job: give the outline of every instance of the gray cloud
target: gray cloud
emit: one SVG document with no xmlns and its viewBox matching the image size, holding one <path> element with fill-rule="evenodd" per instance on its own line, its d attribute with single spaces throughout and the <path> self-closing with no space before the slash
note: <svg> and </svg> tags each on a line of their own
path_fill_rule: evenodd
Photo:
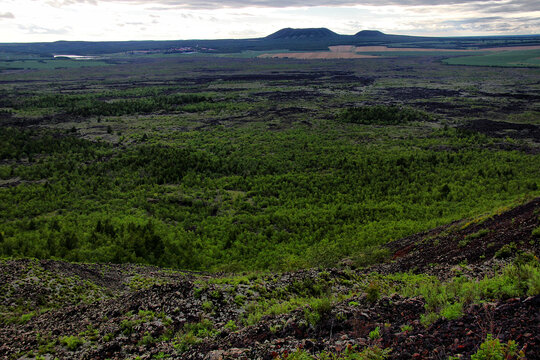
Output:
<svg viewBox="0 0 540 360">
<path fill-rule="evenodd" d="M 514 11 L 535 11 L 540 10 L 540 3 L 535 0 L 471 0 L 364 0 L 360 1 L 342 0 L 313 0 L 309 1 L 297 0 L 228 0 L 216 1 L 208 0 L 204 1 L 190 0 L 158 0 L 154 1 L 134 0 L 99 0 L 102 1 L 116 1 L 126 3 L 149 4 L 159 4 L 163 6 L 198 9 L 236 8 L 257 7 L 277 8 L 298 7 L 335 6 L 355 6 L 359 5 L 374 6 L 383 6 L 387 5 L 402 6 L 433 6 L 456 5 L 472 5 L 478 8 L 486 11 L 502 9 L 514 9 Z"/>
<path fill-rule="evenodd" d="M 245 13 L 231 13 L 230 15 L 234 16 L 243 17 L 253 17 L 257 16 L 255 14 Z"/>
<path fill-rule="evenodd" d="M 462 30 L 474 32 L 515 32 L 526 31 L 529 29 L 540 28 L 540 19 L 533 17 L 524 17 L 508 18 L 496 16 L 492 16 L 490 17 L 483 17 L 452 21 L 446 21 L 442 24 L 458 30 Z"/>
<path fill-rule="evenodd" d="M 511 11 L 540 11 L 540 3 L 536 0 L 364 0 L 360 1 L 344 0 L 311 0 L 309 1 L 299 0 L 205 0 L 201 1 L 197 0 L 48 0 L 48 3 L 54 6 L 72 5 L 78 3 L 97 4 L 101 2 L 112 2 L 154 6 L 150 9 L 159 10 L 167 10 L 171 8 L 204 9 L 241 8 L 251 7 L 274 8 L 301 7 L 332 6 L 350 6 L 361 5 L 382 6 L 386 5 L 409 6 L 468 5 L 474 6 L 481 10 L 497 12 L 507 9 Z"/>
<path fill-rule="evenodd" d="M 23 30 L 27 34 L 51 35 L 61 35 L 68 34 L 72 31 L 71 27 L 57 28 L 59 29 L 51 28 L 47 28 L 35 25 L 19 25 L 19 29 Z"/>
<path fill-rule="evenodd" d="M 449 33 L 476 34 L 480 33 L 497 35 L 502 34 L 514 34 L 537 33 L 540 29 L 540 19 L 535 17 L 520 16 L 512 17 L 490 16 L 478 17 L 462 19 L 450 20 L 439 22 L 409 22 L 403 25 L 412 30 L 406 31 L 407 34 L 416 35 L 420 35 L 438 33 L 444 36 L 444 33 Z"/>
<path fill-rule="evenodd" d="M 230 35 L 234 37 L 245 38 L 250 38 L 258 36 L 260 34 L 256 31 L 251 29 L 244 29 L 246 30 L 234 31 L 230 31 L 229 34 Z"/>
<path fill-rule="evenodd" d="M 16 17 L 10 12 L 6 12 L 4 13 L 0 13 L 0 20 L 5 19 L 13 19 Z"/>
<path fill-rule="evenodd" d="M 482 4 L 473 4 L 471 8 L 475 11 L 486 13 L 506 13 L 527 12 L 540 11 L 540 3 L 537 1 L 507 1 L 505 2 L 500 2 L 492 4 L 489 6 L 485 6 Z"/>
<path fill-rule="evenodd" d="M 148 23 L 142 22 L 124 22 L 122 23 L 117 23 L 116 25 L 119 27 L 124 27 L 128 26 L 137 27 L 144 27 L 148 25 Z M 160 22 L 156 20 L 152 20 L 151 22 L 152 24 L 156 24 Z"/>
<path fill-rule="evenodd" d="M 51 6 L 55 7 L 59 7 L 66 6 L 77 4 L 88 3 L 88 4 L 97 5 L 99 0 L 49 0 L 45 2 Z"/>
</svg>

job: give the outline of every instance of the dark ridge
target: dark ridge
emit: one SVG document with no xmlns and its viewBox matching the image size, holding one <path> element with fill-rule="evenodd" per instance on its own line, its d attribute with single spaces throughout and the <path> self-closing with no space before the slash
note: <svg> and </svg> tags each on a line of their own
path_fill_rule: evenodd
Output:
<svg viewBox="0 0 540 360">
<path fill-rule="evenodd" d="M 301 29 L 285 28 L 265 37 L 248 39 L 196 40 L 132 41 L 103 41 L 99 42 L 83 41 L 60 41 L 44 43 L 0 43 L 0 52 L 21 55 L 31 54 L 49 58 L 56 54 L 93 55 L 113 54 L 126 52 L 151 51 L 166 53 L 192 52 L 201 53 L 239 53 L 246 50 L 261 51 L 280 49 L 285 49 L 297 51 L 323 51 L 334 45 L 390 45 L 398 43 L 402 46 L 415 48 L 419 47 L 459 49 L 486 47 L 492 47 L 494 42 L 499 46 L 513 46 L 536 45 L 540 44 L 540 35 L 487 37 L 427 37 L 385 34 L 377 30 L 363 30 L 354 35 L 340 35 L 326 28 L 307 28 Z M 178 50 L 184 47 L 188 50 Z"/>
<path fill-rule="evenodd" d="M 308 28 L 302 29 L 284 28 L 266 37 L 265 39 L 274 40 L 293 40 L 316 39 L 323 39 L 327 38 L 338 37 L 338 34 L 326 28 Z"/>
</svg>

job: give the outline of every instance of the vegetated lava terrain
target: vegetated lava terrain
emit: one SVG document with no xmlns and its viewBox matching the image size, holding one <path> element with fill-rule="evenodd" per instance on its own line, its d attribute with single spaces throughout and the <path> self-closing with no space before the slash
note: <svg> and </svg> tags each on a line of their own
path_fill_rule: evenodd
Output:
<svg viewBox="0 0 540 360">
<path fill-rule="evenodd" d="M 121 57 L 97 68 L 24 70 L 0 73 L 0 198 L 0 359 L 278 359 L 300 350 L 319 357 L 322 352 L 337 354 L 371 348 L 388 349 L 390 359 L 447 359 L 451 356 L 471 357 L 491 335 L 506 344 L 512 340 L 527 359 L 539 358 L 540 246 L 540 101 L 537 69 L 445 66 L 440 55 L 397 58 L 317 61 L 204 57 Z"/>
<path fill-rule="evenodd" d="M 148 266 L 97 264 L 78 264 L 47 260 L 4 260 L 0 263 L 1 305 L 4 324 L 0 330 L 0 357 L 4 359 L 44 357 L 66 359 L 111 359 L 168 357 L 178 359 L 271 359 L 299 348 L 315 353 L 325 350 L 340 354 L 355 344 L 359 348 L 376 345 L 392 349 L 390 359 L 442 359 L 452 355 L 471 356 L 489 333 L 504 341 L 515 340 L 527 359 L 540 359 L 540 296 L 504 297 L 496 301 L 465 303 L 461 316 L 454 319 L 439 318 L 430 324 L 421 324 L 421 318 L 427 310 L 427 300 L 422 296 L 406 296 L 399 288 L 397 274 L 429 273 L 436 282 L 458 277 L 474 283 L 493 276 L 505 265 L 518 261 L 523 254 L 538 257 L 540 250 L 536 229 L 539 225 L 540 197 L 521 205 L 476 218 L 457 222 L 387 244 L 390 257 L 383 263 L 357 269 L 343 265 L 337 268 L 300 270 L 295 272 L 251 274 L 210 274 L 172 271 Z M 316 303 L 293 303 L 292 298 L 329 297 L 333 299 L 330 306 L 314 308 Z M 272 301 L 283 306 L 256 316 L 256 309 Z M 30 316 L 10 320 L 9 315 L 22 310 L 33 311 Z M 190 323 L 195 330 L 194 340 L 185 335 Z M 369 334 L 378 327 L 381 335 L 374 337 Z M 380 287 L 373 296 L 373 283 Z"/>
</svg>

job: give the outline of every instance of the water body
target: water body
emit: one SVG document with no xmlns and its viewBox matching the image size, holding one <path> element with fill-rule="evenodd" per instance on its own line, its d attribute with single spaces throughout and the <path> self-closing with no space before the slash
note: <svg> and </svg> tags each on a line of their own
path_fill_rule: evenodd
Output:
<svg viewBox="0 0 540 360">
<path fill-rule="evenodd" d="M 65 55 L 61 54 L 63 55 L 54 55 L 54 58 L 68 58 L 74 60 L 94 60 L 99 58 L 95 56 L 90 56 L 72 55 Z"/>
</svg>

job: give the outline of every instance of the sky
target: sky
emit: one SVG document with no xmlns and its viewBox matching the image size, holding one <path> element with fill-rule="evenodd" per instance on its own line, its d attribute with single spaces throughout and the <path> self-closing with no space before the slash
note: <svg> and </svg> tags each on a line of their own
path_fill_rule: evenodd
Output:
<svg viewBox="0 0 540 360">
<path fill-rule="evenodd" d="M 44 42 L 62 40 L 84 40 L 88 41 L 214 39 L 263 37 L 285 27 L 301 28 L 324 27 L 341 34 L 354 34 L 361 30 L 378 30 L 391 34 L 430 36 L 451 36 L 540 34 L 540 0 L 492 0 L 480 1 L 458 0 L 371 0 L 360 1 L 340 0 L 200 0 L 0 0 L 0 42 Z"/>
</svg>

